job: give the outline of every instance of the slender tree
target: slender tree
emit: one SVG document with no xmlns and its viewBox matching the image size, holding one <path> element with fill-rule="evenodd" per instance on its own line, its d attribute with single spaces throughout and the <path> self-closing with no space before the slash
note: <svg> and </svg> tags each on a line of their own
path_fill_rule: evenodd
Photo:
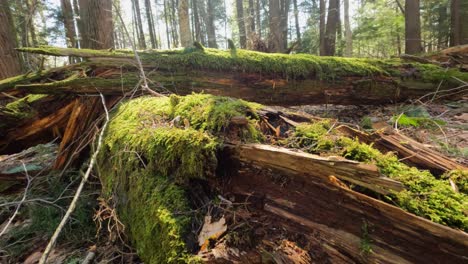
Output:
<svg viewBox="0 0 468 264">
<path fill-rule="evenodd" d="M 410 54 L 414 54 L 419 53 L 423 51 L 421 43 L 421 33 L 420 10 L 420 0 L 410 0 L 412 1 L 407 0 L 405 3 L 405 53 Z"/>
<path fill-rule="evenodd" d="M 15 29 L 8 1 L 0 1 L 0 79 L 2 79 L 21 74 L 21 69 L 20 58 L 15 48 L 17 44 Z"/>
<path fill-rule="evenodd" d="M 189 9 L 189 5 L 188 0 L 179 0 L 178 12 L 179 20 L 179 26 L 181 43 L 182 47 L 187 47 L 191 45 L 192 43 L 192 37 L 190 29 Z"/>
<path fill-rule="evenodd" d="M 256 0 L 255 17 L 256 15 L 256 24 L 257 34 L 260 39 L 262 36 L 262 32 L 261 15 L 260 0 Z"/>
<path fill-rule="evenodd" d="M 171 34 L 169 28 L 169 22 L 168 7 L 167 0 L 164 0 L 163 5 L 164 3 L 164 17 L 166 33 L 167 44 L 168 48 L 171 48 Z"/>
<path fill-rule="evenodd" d="M 178 21 L 176 13 L 177 11 L 176 1 L 175 0 L 171 0 L 171 17 L 172 25 L 171 25 L 173 40 L 174 47 L 178 47 L 179 45 L 178 25 Z"/>
<path fill-rule="evenodd" d="M 75 19 L 78 30 L 76 33 L 77 38 L 76 40 L 78 45 L 81 46 L 81 40 L 82 40 L 81 36 L 81 32 L 83 32 L 83 22 L 80 16 L 80 10 L 78 2 L 78 0 L 73 0 L 73 5 L 74 19 Z"/>
<path fill-rule="evenodd" d="M 146 49 L 146 43 L 144 35 L 142 20 L 141 16 L 141 12 L 139 2 L 139 0 L 132 0 L 132 2 L 136 20 L 137 33 L 139 46 L 140 49 Z"/>
<path fill-rule="evenodd" d="M 326 13 L 326 4 L 325 0 L 320 0 L 319 7 L 319 13 L 320 11 L 319 20 L 319 54 L 322 56 L 326 55 L 325 54 L 325 41 L 326 25 L 325 21 Z"/>
<path fill-rule="evenodd" d="M 79 0 L 80 10 L 80 14 L 83 25 L 83 31 L 81 32 L 82 40 L 82 48 L 101 49 L 113 48 L 113 31 L 112 6 L 112 0 L 101 0 L 97 1 L 91 0 Z"/>
<path fill-rule="evenodd" d="M 297 0 L 293 0 L 294 10 L 295 25 L 296 33 L 296 40 L 300 42 L 301 40 L 301 35 L 299 23 L 299 15 L 298 17 L 299 12 L 298 9 Z"/>
<path fill-rule="evenodd" d="M 280 18 L 281 38 L 281 43 L 282 47 L 281 50 L 284 51 L 288 48 L 288 19 L 290 8 L 291 3 L 290 0 L 280 0 Z"/>
<path fill-rule="evenodd" d="M 450 8 L 451 12 L 451 18 L 450 25 L 451 23 L 450 38 L 450 46 L 462 45 L 463 44 L 468 44 L 468 26 L 466 20 L 468 17 L 468 1 L 464 0 L 451 0 L 451 4 Z"/>
<path fill-rule="evenodd" d="M 243 0 L 236 0 L 237 19 L 237 23 L 239 31 L 239 33 L 240 47 L 244 49 L 246 48 L 246 30 L 244 16 Z"/>
<path fill-rule="evenodd" d="M 35 14 L 37 10 L 36 11 L 37 4 L 37 0 L 33 0 L 32 4 L 29 0 L 25 0 L 26 7 L 27 9 L 27 13 L 26 26 L 29 31 L 30 36 L 31 38 L 31 42 L 32 46 L 36 46 L 38 45 L 38 41 L 37 39 L 35 26 L 34 19 Z"/>
<path fill-rule="evenodd" d="M 63 19 L 65 29 L 65 33 L 67 41 L 67 46 L 76 48 L 78 47 L 76 39 L 76 33 L 73 15 L 73 11 L 72 6 L 70 0 L 61 0 L 61 4 Z"/>
<path fill-rule="evenodd" d="M 246 29 L 247 42 L 247 46 L 248 50 L 253 48 L 253 40 L 255 33 L 255 12 L 254 1 L 252 0 L 248 0 L 247 14 L 246 21 L 247 22 Z"/>
<path fill-rule="evenodd" d="M 218 46 L 216 40 L 216 30 L 214 21 L 215 19 L 214 0 L 207 0 L 207 14 L 206 25 L 208 40 L 208 46 L 212 48 L 218 48 Z"/>
<path fill-rule="evenodd" d="M 349 0 L 344 0 L 344 16 L 345 36 L 345 56 L 348 57 L 352 57 L 352 33 L 350 24 L 349 13 Z"/>
<path fill-rule="evenodd" d="M 154 23 L 153 17 L 151 4 L 150 0 L 144 0 L 145 5 L 146 17 L 147 20 L 150 37 L 151 45 L 152 48 L 155 49 L 157 48 L 157 41 L 155 32 Z"/>
<path fill-rule="evenodd" d="M 338 20 L 338 16 L 339 0 L 330 0 L 329 2 L 328 15 L 326 27 L 325 38 L 324 55 L 329 56 L 334 56 L 336 51 L 336 37 Z"/>
</svg>

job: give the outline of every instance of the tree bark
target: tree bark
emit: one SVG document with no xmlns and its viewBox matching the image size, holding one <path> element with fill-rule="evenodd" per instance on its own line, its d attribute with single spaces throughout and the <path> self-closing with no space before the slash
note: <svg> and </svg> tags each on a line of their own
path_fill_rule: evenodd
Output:
<svg viewBox="0 0 468 264">
<path fill-rule="evenodd" d="M 166 35 L 168 49 L 172 48 L 171 47 L 171 36 L 169 28 L 169 17 L 168 13 L 169 11 L 168 7 L 167 0 L 163 0 L 164 8 L 164 19 L 165 23 Z"/>
<path fill-rule="evenodd" d="M 246 19 L 247 23 L 246 28 L 247 44 L 247 49 L 253 49 L 253 43 L 255 32 L 255 15 L 254 0 L 248 0 L 247 17 Z"/>
<path fill-rule="evenodd" d="M 150 0 L 144 0 L 145 2 L 145 7 L 146 15 L 148 26 L 150 37 L 152 49 L 156 49 L 157 47 L 157 41 L 155 32 L 154 25 L 152 10 L 151 4 Z"/>
<path fill-rule="evenodd" d="M 257 34 L 260 40 L 262 36 L 262 30 L 261 15 L 260 0 L 256 0 L 256 7 L 255 11 L 256 19 L 256 24 Z"/>
<path fill-rule="evenodd" d="M 142 20 L 141 16 L 141 12 L 139 4 L 139 0 L 132 0 L 132 2 L 136 20 L 136 24 L 138 35 L 138 40 L 139 48 L 142 49 L 146 49 L 146 43 L 144 35 Z"/>
<path fill-rule="evenodd" d="M 411 1 L 405 1 L 405 53 L 410 54 L 414 54 L 421 53 L 423 50 L 421 42 L 421 34 L 420 11 L 420 0 L 413 0 Z"/>
<path fill-rule="evenodd" d="M 269 42 L 269 50 L 272 52 L 281 52 L 284 50 L 283 47 L 282 33 L 281 24 L 281 15 L 280 0 L 269 0 L 269 26 L 270 32 L 269 39 L 268 44 Z"/>
<path fill-rule="evenodd" d="M 290 0 L 280 0 L 280 5 L 281 11 L 280 20 L 282 47 L 282 52 L 284 52 L 288 47 L 288 18 L 290 7 Z"/>
<path fill-rule="evenodd" d="M 113 48 L 113 32 L 112 7 L 112 0 L 106 0 L 94 1 L 92 0 L 80 0 L 80 14 L 83 24 L 83 31 L 81 32 L 82 40 L 82 48 L 101 49 Z"/>
<path fill-rule="evenodd" d="M 349 13 L 349 0 L 344 0 L 344 17 L 345 35 L 345 39 L 346 43 L 345 50 L 345 56 L 348 57 L 352 57 L 352 33 L 350 24 Z"/>
<path fill-rule="evenodd" d="M 179 40 L 178 27 L 178 23 L 176 15 L 177 9 L 176 2 L 175 0 L 171 0 L 171 13 L 172 29 L 173 43 L 175 47 L 178 47 L 179 45 Z"/>
<path fill-rule="evenodd" d="M 7 1 L 1 1 L 0 4 L 0 79 L 2 79 L 21 74 L 21 69 L 20 58 L 18 53 L 15 49 L 17 46 L 17 41 L 15 33 L 15 29 L 12 17 L 10 8 Z"/>
<path fill-rule="evenodd" d="M 179 26 L 181 43 L 182 47 L 188 47 L 192 45 L 192 37 L 190 29 L 189 10 L 189 5 L 188 0 L 179 0 L 178 12 L 179 20 Z"/>
<path fill-rule="evenodd" d="M 326 12 L 326 4 L 325 0 L 320 0 L 319 7 L 320 16 L 319 19 L 319 53 L 321 56 L 325 56 L 325 40 L 326 26 L 325 22 Z"/>
<path fill-rule="evenodd" d="M 239 33 L 240 48 L 244 49 L 246 48 L 247 37 L 246 39 L 246 29 L 245 25 L 244 16 L 243 0 L 236 0 L 237 21 Z M 274 0 L 277 1 L 279 0 Z"/>
<path fill-rule="evenodd" d="M 329 56 L 334 56 L 336 51 L 336 37 L 338 21 L 338 16 L 339 0 L 330 0 L 329 3 L 327 23 L 326 25 L 325 40 L 324 55 Z"/>
<path fill-rule="evenodd" d="M 62 10 L 65 29 L 65 32 L 67 40 L 67 46 L 70 47 L 77 48 L 78 46 L 76 42 L 76 33 L 73 16 L 73 10 L 71 5 L 70 0 L 61 0 L 61 6 Z"/>
<path fill-rule="evenodd" d="M 214 5 L 213 0 L 207 0 L 207 17 L 206 24 L 208 39 L 208 46 L 211 48 L 218 48 L 218 46 L 216 40 L 216 30 L 214 21 L 214 17 L 215 11 L 213 5 Z"/>
<path fill-rule="evenodd" d="M 31 5 L 30 0 L 25 0 L 26 5 L 27 9 L 27 15 L 26 26 L 29 31 L 29 32 L 31 39 L 32 46 L 37 46 L 38 44 L 35 27 L 35 25 L 33 22 L 34 17 L 36 10 L 36 4 L 37 6 L 36 0 L 35 0 Z"/>
</svg>

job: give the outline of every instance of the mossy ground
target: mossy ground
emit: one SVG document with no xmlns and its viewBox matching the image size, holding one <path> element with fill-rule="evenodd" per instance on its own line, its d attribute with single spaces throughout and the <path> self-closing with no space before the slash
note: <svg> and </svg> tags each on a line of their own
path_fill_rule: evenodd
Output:
<svg viewBox="0 0 468 264">
<path fill-rule="evenodd" d="M 30 104 L 47 96 L 48 95 L 38 94 L 31 94 L 22 98 L 7 104 L 4 108 L 0 106 L 0 111 L 4 113 L 5 115 L 10 116 L 17 119 L 24 119 L 32 117 L 36 113 L 34 109 L 30 106 Z"/>
<path fill-rule="evenodd" d="M 195 261 L 188 250 L 186 239 L 194 216 L 190 211 L 187 190 L 189 179 L 204 179 L 214 173 L 217 163 L 216 152 L 222 143 L 221 135 L 229 124 L 230 118 L 236 116 L 246 116 L 250 117 L 248 125 L 242 128 L 240 134 L 245 141 L 256 141 L 260 133 L 255 128 L 255 109 L 258 105 L 234 99 L 203 94 L 195 94 L 183 97 L 174 96 L 161 98 L 141 97 L 120 105 L 109 125 L 104 142 L 104 149 L 99 158 L 99 170 L 105 196 L 114 196 L 121 219 L 125 224 L 139 255 L 147 263 L 175 263 Z"/>
<path fill-rule="evenodd" d="M 466 172 L 454 171 L 445 178 L 438 179 L 428 171 L 418 169 L 404 164 L 392 153 L 384 154 L 370 145 L 360 142 L 356 139 L 346 137 L 333 130 L 328 119 L 310 124 L 302 124 L 297 127 L 292 137 L 288 138 L 283 144 L 313 153 L 320 154 L 340 155 L 349 159 L 377 165 L 381 173 L 404 184 L 406 190 L 393 193 L 386 198 L 394 202 L 403 209 L 441 224 L 468 231 L 468 196 L 463 191 L 456 193 L 451 187 L 447 177 L 451 177 L 460 184 L 460 190 L 464 190 L 466 182 Z"/>
</svg>

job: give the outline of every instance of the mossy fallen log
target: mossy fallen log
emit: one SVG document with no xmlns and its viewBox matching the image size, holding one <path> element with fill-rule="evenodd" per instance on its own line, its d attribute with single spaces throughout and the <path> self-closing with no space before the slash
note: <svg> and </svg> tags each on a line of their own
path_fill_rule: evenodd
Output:
<svg viewBox="0 0 468 264">
<path fill-rule="evenodd" d="M 206 48 L 202 51 L 197 49 L 158 51 L 144 51 L 138 52 L 150 80 L 151 88 L 162 92 L 169 91 L 183 95 L 202 91 L 218 95 L 230 96 L 263 103 L 285 105 L 314 104 L 319 103 L 350 104 L 377 104 L 395 102 L 418 98 L 436 90 L 443 93 L 447 89 L 455 88 L 461 85 L 454 77 L 468 82 L 468 74 L 454 69 L 446 69 L 433 65 L 414 63 L 406 63 L 397 59 L 385 60 L 329 57 L 323 57 L 301 54 L 292 55 L 278 54 L 267 54 L 244 50 L 236 50 L 235 54 L 229 51 Z M 81 94 L 101 92 L 105 94 L 121 94 L 134 88 L 140 80 L 133 55 L 130 51 L 102 51 L 79 49 L 66 49 L 49 47 L 19 49 L 20 51 L 59 56 L 72 56 L 81 57 L 87 60 L 80 66 L 89 69 L 79 78 L 46 83 L 28 82 L 22 83 L 14 82 L 9 88 L 31 93 L 72 93 Z M 110 71 L 106 77 L 95 77 L 94 71 Z M 9 85 L 0 83 L 0 87 Z"/>
<path fill-rule="evenodd" d="M 392 154 L 384 155 L 370 146 L 345 136 L 332 129 L 330 122 L 325 120 L 308 123 L 297 122 L 296 128 L 283 123 L 265 126 L 265 118 L 269 123 L 280 122 L 281 117 L 263 116 L 260 105 L 234 99 L 203 94 L 195 94 L 186 97 L 153 98 L 143 97 L 121 104 L 110 122 L 104 141 L 104 148 L 98 160 L 99 173 L 105 197 L 112 200 L 131 240 L 141 258 L 147 263 L 177 263 L 203 260 L 196 254 L 200 248 L 194 242 L 200 226 L 200 217 L 205 215 L 207 207 L 216 208 L 226 217 L 237 214 L 248 227 L 268 220 L 271 226 L 266 226 L 263 234 L 272 234 L 277 230 L 286 230 L 296 243 L 300 244 L 300 237 L 318 243 L 321 256 L 310 254 L 313 258 L 325 256 L 335 260 L 372 263 L 377 262 L 400 263 L 443 261 L 458 263 L 466 258 L 468 235 L 462 231 L 443 226 L 437 223 L 468 231 L 468 218 L 464 209 L 468 201 L 467 194 L 453 192 L 448 180 L 437 179 L 428 172 L 405 166 Z M 243 159 L 231 153 L 237 147 L 225 148 L 224 142 L 231 142 L 242 148 L 244 143 L 270 143 L 328 156 L 340 156 L 368 164 L 348 162 L 336 157 L 332 176 L 326 169 L 300 170 L 295 163 L 294 154 L 284 150 L 282 160 L 274 162 L 270 149 L 256 148 L 257 154 L 245 151 Z M 356 170 L 360 167 L 369 174 L 373 166 L 377 166 L 381 174 L 401 183 L 405 189 L 390 189 L 385 197 L 377 194 L 369 188 L 347 185 L 347 181 L 354 182 L 349 169 Z M 241 243 L 259 256 L 258 264 L 267 260 L 261 253 L 268 235 L 262 235 L 246 243 L 229 232 L 236 232 L 239 222 L 228 222 L 228 234 L 214 240 L 215 246 L 224 241 L 236 251 Z M 267 136 L 263 128 L 277 127 L 276 132 Z M 333 159 L 328 157 L 321 166 L 329 166 Z M 398 204 L 409 213 L 390 204 Z M 382 199 L 388 203 L 376 200 L 370 196 Z M 413 214 L 427 218 L 431 221 L 418 217 Z M 273 167 L 275 172 L 267 173 Z M 237 122 L 244 117 L 245 122 Z M 344 181 L 337 182 L 335 177 Z"/>
</svg>

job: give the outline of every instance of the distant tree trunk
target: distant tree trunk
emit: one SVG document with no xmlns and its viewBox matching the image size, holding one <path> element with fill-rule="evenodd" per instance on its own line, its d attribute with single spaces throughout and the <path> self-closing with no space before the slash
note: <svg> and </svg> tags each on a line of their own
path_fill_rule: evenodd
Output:
<svg viewBox="0 0 468 264">
<path fill-rule="evenodd" d="M 169 18 L 168 14 L 169 10 L 168 7 L 167 0 L 164 0 L 163 5 L 164 3 L 164 16 L 166 32 L 166 36 L 168 48 L 169 50 L 171 47 L 171 38 L 169 28 Z"/>
<path fill-rule="evenodd" d="M 79 0 L 80 6 L 80 14 L 83 24 L 83 31 L 81 32 L 82 40 L 82 48 L 99 49 L 107 49 L 113 47 L 113 32 L 112 7 L 112 0 L 101 0 L 97 1 L 91 0 Z"/>
<path fill-rule="evenodd" d="M 298 13 L 299 13 L 298 9 L 297 0 L 293 0 L 294 10 L 295 23 L 296 33 L 296 40 L 300 42 L 301 40 L 301 35 L 300 31 L 299 22 Z"/>
<path fill-rule="evenodd" d="M 189 5 L 188 0 L 179 0 L 178 12 L 179 22 L 179 27 L 181 43 L 182 47 L 188 47 L 192 45 L 192 37 L 190 29 L 189 10 Z"/>
<path fill-rule="evenodd" d="M 419 53 L 423 51 L 421 43 L 421 34 L 420 11 L 420 0 L 412 0 L 410 1 L 405 1 L 405 53 L 410 54 L 415 54 Z"/>
<path fill-rule="evenodd" d="M 0 79 L 3 79 L 17 75 L 21 74 L 21 67 L 20 58 L 17 51 L 15 49 L 17 46 L 17 42 L 15 28 L 12 17 L 11 12 L 8 1 L 0 1 Z"/>
<path fill-rule="evenodd" d="M 80 16 L 80 10 L 78 2 L 78 0 L 73 0 L 73 4 L 74 18 L 76 22 L 78 30 L 76 33 L 76 42 L 79 47 L 81 46 L 82 39 L 81 34 L 82 31 L 83 33 L 83 22 Z"/>
<path fill-rule="evenodd" d="M 148 26 L 150 37 L 151 45 L 152 49 L 156 49 L 157 47 L 157 43 L 155 31 L 151 4 L 150 0 L 144 0 L 145 4 L 146 17 L 147 19 Z"/>
<path fill-rule="evenodd" d="M 246 27 L 247 45 L 246 43 L 247 49 L 253 49 L 253 42 L 255 33 L 255 11 L 254 0 L 248 0 L 247 16 L 246 19 L 247 23 Z"/>
<path fill-rule="evenodd" d="M 175 0 L 171 0 L 171 11 L 172 19 L 171 17 L 172 25 L 173 43 L 175 47 L 178 47 L 179 45 L 178 25 L 178 24 L 176 12 L 177 8 Z"/>
<path fill-rule="evenodd" d="M 319 21 L 319 54 L 322 56 L 324 56 L 326 52 L 325 51 L 325 47 L 326 43 L 325 40 L 326 26 L 325 22 L 326 10 L 326 4 L 325 0 L 320 0 L 319 9 L 320 14 Z"/>
<path fill-rule="evenodd" d="M 328 15 L 326 27 L 325 38 L 325 42 L 324 55 L 329 56 L 334 56 L 336 51 L 336 38 L 338 19 L 338 12 L 339 0 L 330 0 L 329 3 Z"/>
<path fill-rule="evenodd" d="M 237 20 L 237 21 L 239 32 L 240 47 L 243 49 L 247 48 L 246 47 L 246 29 L 245 24 L 244 17 L 243 0 L 236 0 Z M 274 0 L 277 1 L 279 0 Z"/>
<path fill-rule="evenodd" d="M 198 4 L 199 15 L 201 28 L 201 41 L 199 42 L 205 46 L 207 46 L 207 20 L 206 22 L 208 15 L 206 11 L 205 1 L 203 0 L 196 0 L 199 1 Z"/>
<path fill-rule="evenodd" d="M 26 19 L 25 15 L 26 11 L 26 10 L 23 4 L 23 1 L 19 0 L 15 0 L 16 10 L 16 15 L 18 19 L 18 25 L 19 23 L 18 31 L 20 38 L 21 46 L 25 47 L 29 46 L 28 31 Z"/>
<path fill-rule="evenodd" d="M 437 49 L 443 49 L 447 48 L 447 26 L 446 21 L 448 17 L 447 14 L 447 5 L 443 4 L 440 4 L 438 8 L 438 22 L 437 43 Z"/>
<path fill-rule="evenodd" d="M 146 44 L 144 34 L 142 21 L 140 8 L 139 4 L 139 0 L 132 0 L 133 13 L 134 12 L 135 13 L 137 33 L 139 48 L 142 49 L 146 49 Z"/>
<path fill-rule="evenodd" d="M 256 24 L 257 34 L 260 39 L 261 39 L 262 35 L 262 30 L 261 17 L 260 0 L 256 0 L 256 19 Z"/>
<path fill-rule="evenodd" d="M 464 0 L 451 0 L 451 21 L 450 42 L 450 46 L 462 45 L 463 44 L 468 44 L 468 26 L 466 21 L 468 17 L 468 1 Z"/>
<path fill-rule="evenodd" d="M 345 39 L 346 43 L 345 48 L 345 56 L 348 57 L 352 57 L 352 33 L 350 24 L 349 13 L 349 0 L 344 0 L 344 17 L 345 35 Z"/>
<path fill-rule="evenodd" d="M 192 0 L 193 11 L 195 30 L 195 39 L 196 41 L 201 42 L 202 38 L 202 35 L 201 22 L 198 4 L 198 0 Z"/>
<path fill-rule="evenodd" d="M 25 0 L 26 5 L 27 9 L 27 19 L 26 24 L 31 38 L 32 46 L 37 46 L 38 44 L 35 27 L 34 21 L 33 21 L 36 10 L 36 4 L 37 6 L 36 0 L 35 0 L 31 5 L 30 0 Z M 4 0 L 2 1 L 7 1 L 5 0 Z"/>
<path fill-rule="evenodd" d="M 214 5 L 213 0 L 207 0 L 207 19 L 206 24 L 208 39 L 208 46 L 212 48 L 218 48 L 218 46 L 216 40 L 216 32 L 215 28 L 214 17 L 215 11 L 213 5 Z"/>
<path fill-rule="evenodd" d="M 290 0 L 280 0 L 280 22 L 282 46 L 282 51 L 283 51 L 287 50 L 288 46 L 288 16 L 290 8 L 290 4 L 291 4 Z"/>
<path fill-rule="evenodd" d="M 70 2 L 70 0 L 61 0 L 61 5 L 63 16 L 63 20 L 65 29 L 65 33 L 67 41 L 67 47 L 71 47 L 76 48 L 78 47 L 76 40 L 76 33 L 74 21 L 73 16 L 73 11 L 72 6 Z"/>
</svg>

